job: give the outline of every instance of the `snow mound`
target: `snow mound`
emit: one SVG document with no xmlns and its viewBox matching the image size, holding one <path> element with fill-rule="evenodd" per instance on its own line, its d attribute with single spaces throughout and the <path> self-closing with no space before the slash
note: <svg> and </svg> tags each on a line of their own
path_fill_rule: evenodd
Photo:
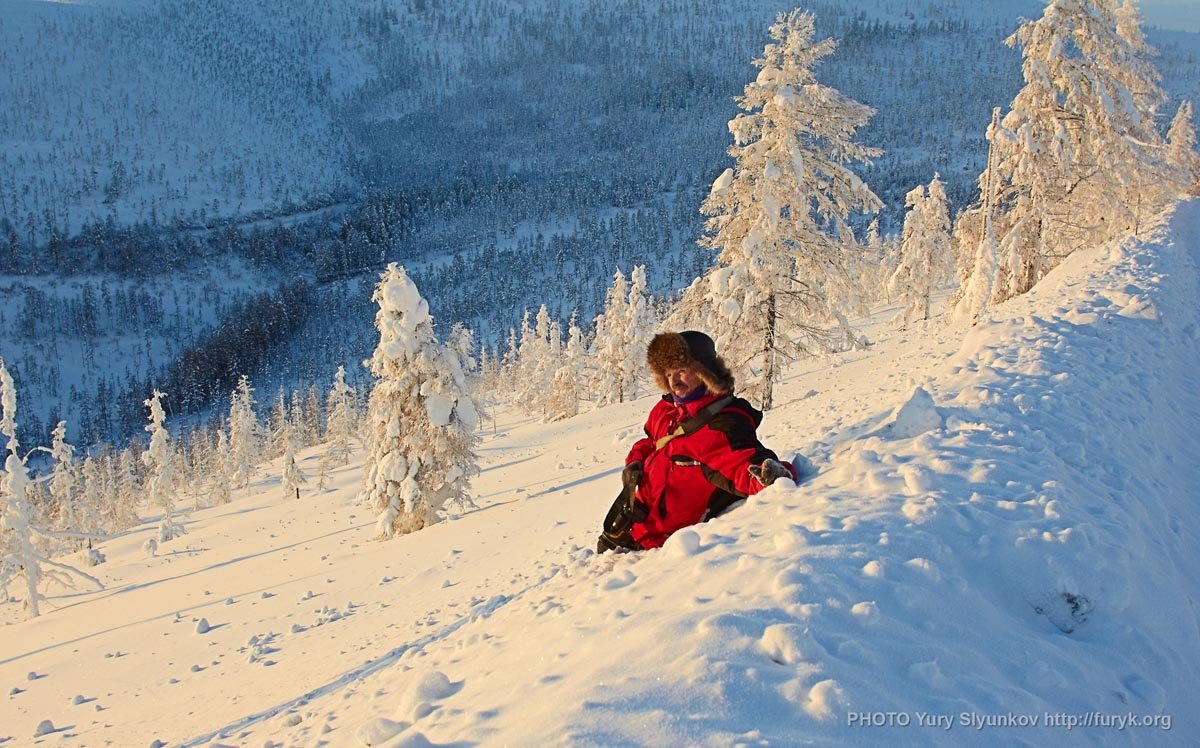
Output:
<svg viewBox="0 0 1200 748">
<path fill-rule="evenodd" d="M 934 403 L 932 396 L 923 388 L 919 386 L 914 389 L 908 400 L 894 411 L 889 423 L 883 429 L 887 435 L 897 439 L 908 439 L 943 427 L 944 419 Z"/>
<path fill-rule="evenodd" d="M 376 717 L 361 725 L 356 732 L 355 737 L 362 746 L 378 746 L 382 745 L 401 733 L 411 725 L 405 722 L 399 722 L 380 717 Z"/>
</svg>

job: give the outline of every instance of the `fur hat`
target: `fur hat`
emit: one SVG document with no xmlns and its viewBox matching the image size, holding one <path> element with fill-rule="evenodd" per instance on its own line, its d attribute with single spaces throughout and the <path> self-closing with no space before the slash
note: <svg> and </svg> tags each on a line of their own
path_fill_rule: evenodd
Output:
<svg viewBox="0 0 1200 748">
<path fill-rule="evenodd" d="M 734 377 L 725 363 L 716 353 L 714 341 L 707 335 L 696 331 L 686 331 L 679 333 L 662 333 L 655 336 L 647 348 L 647 363 L 655 381 L 662 392 L 670 392 L 666 373 L 676 369 L 693 367 L 710 393 L 732 393 L 734 386 Z"/>
</svg>

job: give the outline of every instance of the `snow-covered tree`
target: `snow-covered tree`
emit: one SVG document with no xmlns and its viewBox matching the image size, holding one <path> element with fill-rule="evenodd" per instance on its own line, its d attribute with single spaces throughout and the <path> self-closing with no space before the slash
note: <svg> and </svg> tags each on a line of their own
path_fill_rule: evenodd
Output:
<svg viewBox="0 0 1200 748">
<path fill-rule="evenodd" d="M 1156 72 L 1147 59 L 1151 52 L 1141 33 L 1136 12 L 1129 0 L 1051 0 L 1038 20 L 1025 22 L 1006 42 L 1022 49 L 1024 85 L 990 138 L 994 155 L 986 181 L 993 183 L 994 203 L 986 223 L 995 237 L 996 265 L 992 299 L 998 302 L 1027 291 L 1068 254 L 1135 230 L 1142 214 L 1159 209 L 1150 203 L 1151 186 L 1165 177 L 1161 137 L 1155 125 L 1155 110 L 1165 100 Z M 972 286 L 983 287 L 989 283 L 972 281 Z"/>
<path fill-rule="evenodd" d="M 138 514 L 138 504 L 142 495 L 140 478 L 138 472 L 139 458 L 136 451 L 136 446 L 141 443 L 136 441 L 121 452 L 116 469 L 116 500 L 118 504 L 113 510 L 113 516 L 119 517 L 123 527 L 133 527 L 140 523 L 140 518 Z"/>
<path fill-rule="evenodd" d="M 640 390 L 639 383 L 646 373 L 646 350 L 658 324 L 647 288 L 647 276 L 645 264 L 634 267 L 630 277 L 629 293 L 626 307 L 627 313 L 624 335 L 624 357 L 621 363 L 622 391 L 627 399 L 636 398 Z"/>
<path fill-rule="evenodd" d="M 209 497 L 207 489 L 212 462 L 213 448 L 209 441 L 207 427 L 201 426 L 181 435 L 178 448 L 173 450 L 176 457 L 176 484 L 182 493 L 192 499 L 193 511 L 205 508 Z"/>
<path fill-rule="evenodd" d="M 479 374 L 479 366 L 474 357 L 475 342 L 474 333 L 470 328 L 459 321 L 452 325 L 450 333 L 446 337 L 444 349 L 449 353 L 456 355 L 460 366 L 473 390 L 477 382 Z"/>
<path fill-rule="evenodd" d="M 51 456 L 54 462 L 49 482 L 50 496 L 57 513 L 59 529 L 66 531 L 81 531 L 80 516 L 82 510 L 79 493 L 79 470 L 74 459 L 74 447 L 66 441 L 66 421 L 59 421 L 52 433 Z"/>
<path fill-rule="evenodd" d="M 217 428 L 217 441 L 214 451 L 210 479 L 210 500 L 213 505 L 223 505 L 231 502 L 231 453 L 224 429 Z"/>
<path fill-rule="evenodd" d="M 528 396 L 527 403 L 531 411 L 539 412 L 545 420 L 548 394 L 561 351 L 561 327 L 551 319 L 547 306 L 542 303 L 536 317 L 532 340 L 528 346 L 522 345 L 522 364 Z"/>
<path fill-rule="evenodd" d="M 993 219 L 996 199 L 995 138 L 999 127 L 1001 110 L 997 107 L 993 111 L 991 123 L 985 134 L 989 144 L 988 164 L 980 178 L 981 204 L 964 210 L 954 225 L 954 239 L 959 287 L 951 298 L 951 318 L 963 322 L 976 323 L 991 303 L 996 276 L 997 242 Z"/>
<path fill-rule="evenodd" d="M 147 486 L 147 494 L 151 504 L 157 506 L 162 512 L 158 534 L 158 542 L 166 542 L 185 533 L 185 529 L 174 521 L 174 503 L 176 495 L 176 460 L 169 433 L 164 425 L 165 414 L 160 401 L 165 395 L 156 389 L 150 398 L 143 403 L 150 410 L 149 423 L 144 429 L 150 433 L 149 446 L 141 457 L 151 474 Z"/>
<path fill-rule="evenodd" d="M 1177 175 L 1177 181 L 1186 193 L 1200 194 L 1200 155 L 1197 151 L 1197 138 L 1193 121 L 1193 109 L 1190 101 L 1184 100 L 1180 105 L 1173 119 L 1167 135 L 1167 161 Z"/>
<path fill-rule="evenodd" d="M 264 457 L 279 457 L 286 451 L 287 445 L 285 441 L 295 435 L 289 436 L 291 429 L 291 421 L 285 393 L 282 387 L 278 390 L 274 405 L 272 409 L 267 427 L 267 435 L 268 450 Z"/>
<path fill-rule="evenodd" d="M 380 306 L 375 320 L 381 341 L 367 364 L 378 380 L 372 390 L 366 419 L 369 437 L 366 478 L 362 498 L 378 511 L 378 527 L 381 538 L 411 532 L 437 521 L 437 511 L 449 500 L 469 505 L 468 483 L 476 472 L 475 442 L 476 414 L 457 356 L 447 356 L 435 338 L 427 304 L 403 268 L 392 263 L 384 272 L 372 298 Z"/>
<path fill-rule="evenodd" d="M 628 356 L 628 346 L 629 296 L 627 278 L 619 268 L 614 273 L 612 284 L 608 290 L 604 307 L 594 324 L 594 334 L 592 339 L 593 379 L 590 388 L 599 406 L 623 402 L 631 396 L 624 388 L 626 379 L 624 369 Z"/>
<path fill-rule="evenodd" d="M 517 330 L 510 327 L 507 335 L 505 352 L 497 365 L 497 376 L 494 382 L 495 397 L 510 401 L 516 399 L 517 385 L 520 380 L 519 364 L 520 360 L 519 339 Z M 527 323 L 527 312 L 523 320 L 523 324 Z"/>
<path fill-rule="evenodd" d="M 102 525 L 106 533 L 113 534 L 137 526 L 140 522 L 137 509 L 137 503 L 140 497 L 136 469 L 137 459 L 131 446 L 120 452 L 106 451 L 102 454 L 101 467 L 102 478 L 104 486 L 103 499 L 100 509 Z"/>
<path fill-rule="evenodd" d="M 19 445 L 16 435 L 17 398 L 13 380 L 0 357 L 0 436 L 6 440 L 4 470 L 0 474 L 0 560 L 0 591 L 6 596 L 10 584 L 19 579 L 24 582 L 26 607 L 32 617 L 40 616 L 40 603 L 44 598 L 40 588 L 43 579 L 69 586 L 72 574 L 82 578 L 99 590 L 103 587 L 98 580 L 72 567 L 52 560 L 38 551 L 34 543 L 35 535 L 46 538 L 55 537 L 32 526 L 28 495 L 31 484 L 24 461 L 19 454 Z"/>
<path fill-rule="evenodd" d="M 728 124 L 735 143 L 728 151 L 737 163 L 718 177 L 701 209 L 708 219 L 702 245 L 718 250 L 717 265 L 684 297 L 684 316 L 712 335 L 739 382 L 739 392 L 766 409 L 771 406 L 773 389 L 785 359 L 857 341 L 845 315 L 848 305 L 862 296 L 848 266 L 857 245 L 847 221 L 852 213 L 877 211 L 881 201 L 846 165 L 852 162 L 869 162 L 879 151 L 854 142 L 853 134 L 873 116 L 873 110 L 818 82 L 812 68 L 836 48 L 833 39 L 815 41 L 814 16 L 797 10 L 780 15 L 770 30 L 771 41 L 755 64 L 760 70 L 755 81 L 747 85 L 737 104 L 744 111 Z"/>
<path fill-rule="evenodd" d="M 299 445 L 303 447 L 309 447 L 319 443 L 321 438 L 320 428 L 321 416 L 320 400 L 315 385 L 310 385 L 302 395 L 300 390 L 294 391 L 292 396 L 291 413 L 293 423 L 296 429 Z"/>
<path fill-rule="evenodd" d="M 856 256 L 857 262 L 851 264 L 851 274 L 859 279 L 859 285 L 863 288 L 866 300 L 873 303 L 879 301 L 892 302 L 886 285 L 895 269 L 897 253 L 893 251 L 892 242 L 887 241 L 881 233 L 879 218 L 873 218 L 868 225 L 865 242 L 860 248 Z"/>
<path fill-rule="evenodd" d="M 951 255 L 950 222 L 944 185 L 936 173 L 928 188 L 920 186 L 910 191 L 906 197 L 906 204 L 910 209 L 905 219 L 902 235 L 899 262 L 888 283 L 889 293 L 903 305 L 903 323 L 929 319 L 931 292 L 946 279 Z"/>
<path fill-rule="evenodd" d="M 89 535 L 102 535 L 105 529 L 102 514 L 104 487 L 101 458 L 89 456 L 85 458 L 80 468 L 79 512 L 77 516 L 77 524 L 73 529 Z M 94 566 L 104 561 L 104 556 L 93 544 L 93 540 L 88 539 L 81 550 L 80 559 L 85 565 Z"/>
<path fill-rule="evenodd" d="M 557 421 L 572 417 L 578 414 L 587 377 L 586 367 L 587 357 L 583 334 L 577 323 L 576 315 L 572 314 L 569 325 L 568 338 L 551 386 L 549 392 L 547 412 L 549 421 Z"/>
<path fill-rule="evenodd" d="M 481 421 L 491 418 L 494 434 L 497 426 L 496 410 L 499 403 L 505 401 L 506 387 L 506 375 L 500 358 L 495 348 L 490 354 L 488 349 L 485 345 L 481 350 L 479 365 L 478 382 L 475 388 L 475 398 L 478 409 L 478 415 Z"/>
<path fill-rule="evenodd" d="M 236 390 L 231 396 L 229 420 L 230 476 L 233 487 L 243 488 L 247 486 L 260 460 L 261 448 L 260 426 L 254 410 L 253 392 L 247 376 L 243 375 L 240 379 Z"/>
<path fill-rule="evenodd" d="M 284 450 L 282 462 L 282 480 L 285 495 L 299 497 L 300 486 L 307 483 L 308 477 L 297 465 L 295 457 L 296 446 L 299 436 L 294 428 L 289 425 L 285 427 L 283 438 Z"/>
<path fill-rule="evenodd" d="M 339 366 L 326 401 L 327 424 L 326 429 L 327 450 L 324 460 L 328 466 L 349 464 L 352 441 L 357 439 L 357 414 L 355 406 L 355 390 L 346 383 L 344 366 Z"/>
</svg>

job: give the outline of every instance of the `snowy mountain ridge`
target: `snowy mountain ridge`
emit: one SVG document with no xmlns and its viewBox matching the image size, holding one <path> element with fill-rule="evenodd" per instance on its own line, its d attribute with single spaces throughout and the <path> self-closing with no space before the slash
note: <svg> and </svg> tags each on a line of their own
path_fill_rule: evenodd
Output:
<svg viewBox="0 0 1200 748">
<path fill-rule="evenodd" d="M 371 513 L 354 501 L 363 473 L 359 463 L 332 474 L 329 491 L 286 498 L 274 468 L 229 504 L 183 517 L 189 533 L 148 557 L 140 550 L 154 523 L 105 545 L 104 591 L 51 597 L 40 620 L 8 624 L 0 648 L 0 683 L 11 690 L 0 711 L 0 740 L 17 745 L 388 745 L 1111 745 L 1188 745 L 1200 731 L 1196 544 L 1200 531 L 1192 500 L 1200 471 L 1190 455 L 1200 404 L 1189 376 L 1197 369 L 1200 204 L 1192 200 L 1141 241 L 1076 252 L 1031 292 L 995 309 L 990 319 L 969 330 L 933 324 L 898 332 L 877 315 L 867 331 L 874 347 L 793 367 L 760 434 L 769 447 L 812 459 L 819 473 L 799 487 L 776 484 L 717 521 L 676 533 L 660 551 L 597 557 L 590 551 L 602 516 L 617 488 L 618 468 L 652 400 L 645 398 L 549 425 L 506 420 L 482 442 L 474 510 L 392 542 L 373 542 Z M 311 470 L 320 453 L 314 449 L 301 464 Z"/>
</svg>

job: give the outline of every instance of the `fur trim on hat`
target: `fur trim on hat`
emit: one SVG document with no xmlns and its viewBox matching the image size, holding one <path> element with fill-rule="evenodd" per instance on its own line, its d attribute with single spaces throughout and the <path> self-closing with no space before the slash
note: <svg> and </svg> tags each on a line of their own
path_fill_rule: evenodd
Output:
<svg viewBox="0 0 1200 748">
<path fill-rule="evenodd" d="M 667 379 L 666 372 L 682 368 L 693 368 L 710 393 L 732 393 L 734 388 L 734 376 L 720 356 L 698 357 L 681 333 L 662 333 L 655 336 L 650 343 L 647 350 L 647 364 L 656 384 L 663 393 L 670 393 L 670 388 Z"/>
</svg>

